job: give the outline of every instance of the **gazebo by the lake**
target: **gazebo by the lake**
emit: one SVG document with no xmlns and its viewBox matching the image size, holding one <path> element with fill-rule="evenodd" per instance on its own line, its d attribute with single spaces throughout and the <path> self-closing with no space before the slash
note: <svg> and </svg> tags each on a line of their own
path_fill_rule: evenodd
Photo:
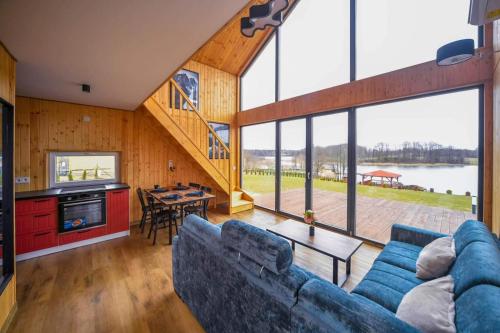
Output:
<svg viewBox="0 0 500 333">
<path fill-rule="evenodd" d="M 371 184 L 374 178 L 379 178 L 380 180 L 381 185 L 384 185 L 387 181 L 391 186 L 392 187 L 394 180 L 398 183 L 399 179 L 402 175 L 395 173 L 383 170 L 377 170 L 373 171 L 361 174 L 362 178 L 362 184 L 365 184 L 365 179 L 368 178 L 368 182 Z"/>
</svg>

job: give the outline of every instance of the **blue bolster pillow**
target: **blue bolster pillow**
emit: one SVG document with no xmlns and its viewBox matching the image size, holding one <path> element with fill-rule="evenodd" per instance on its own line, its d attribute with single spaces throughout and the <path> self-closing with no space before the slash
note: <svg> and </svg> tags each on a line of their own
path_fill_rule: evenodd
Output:
<svg viewBox="0 0 500 333">
<path fill-rule="evenodd" d="M 237 220 L 231 220 L 224 223 L 222 227 L 221 236 L 223 245 L 234 250 L 251 259 L 260 265 L 273 272 L 279 274 L 286 272 L 292 263 L 293 257 L 291 247 L 287 241 L 269 232 Z"/>
</svg>

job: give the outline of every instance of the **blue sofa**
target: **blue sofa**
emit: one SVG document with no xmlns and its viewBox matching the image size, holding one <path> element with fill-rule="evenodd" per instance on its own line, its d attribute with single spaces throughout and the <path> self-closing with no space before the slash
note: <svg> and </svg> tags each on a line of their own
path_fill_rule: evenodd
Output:
<svg viewBox="0 0 500 333">
<path fill-rule="evenodd" d="M 370 270 L 356 288 L 350 293 L 292 264 L 293 255 L 288 242 L 263 230 L 238 221 L 228 221 L 221 228 L 193 215 L 187 218 L 182 229 L 173 244 L 173 274 L 175 291 L 188 306 L 207 332 L 418 332 L 415 328 L 396 318 L 395 313 L 404 294 L 424 281 L 415 277 L 416 260 L 422 247 L 435 239 L 444 235 L 401 225 L 393 225 L 391 240 L 377 258 Z M 455 238 L 457 258 L 449 272 L 455 279 L 456 325 L 458 332 L 495 332 L 500 328 L 500 251 L 496 240 L 482 223 L 468 220 L 456 231 Z"/>
</svg>

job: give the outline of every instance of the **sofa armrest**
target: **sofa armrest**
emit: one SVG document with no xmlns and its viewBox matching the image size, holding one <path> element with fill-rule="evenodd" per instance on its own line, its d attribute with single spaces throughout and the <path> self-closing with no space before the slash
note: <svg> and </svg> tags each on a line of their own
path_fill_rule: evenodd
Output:
<svg viewBox="0 0 500 333">
<path fill-rule="evenodd" d="M 418 246 L 423 247 L 430 243 L 438 238 L 448 236 L 445 234 L 439 233 L 423 229 L 421 229 L 405 225 L 393 224 L 391 232 L 391 241 L 397 241 L 415 245 Z"/>
<path fill-rule="evenodd" d="M 330 332 L 363 332 L 367 333 L 384 332 L 409 332 L 413 333 L 419 332 L 408 324 L 396 318 L 395 314 L 381 306 L 361 296 L 349 294 L 337 286 L 323 280 L 313 279 L 306 282 L 299 292 L 298 302 L 292 309 L 292 332 L 300 332 L 304 333 L 313 332 L 323 333 Z"/>
</svg>

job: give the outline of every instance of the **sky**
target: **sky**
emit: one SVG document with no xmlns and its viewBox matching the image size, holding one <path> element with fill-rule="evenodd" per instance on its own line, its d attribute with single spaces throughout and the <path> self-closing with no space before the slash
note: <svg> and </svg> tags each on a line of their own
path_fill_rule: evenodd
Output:
<svg viewBox="0 0 500 333">
<path fill-rule="evenodd" d="M 400 145 L 406 141 L 435 142 L 446 146 L 451 145 L 458 148 L 475 149 L 478 145 L 478 106 L 478 89 L 469 90 L 377 105 L 357 108 L 357 141 L 359 145 L 371 148 L 380 142 L 386 143 L 393 147 Z M 313 117 L 313 145 L 324 146 L 347 143 L 347 113 L 343 112 L 329 115 Z M 243 141 L 244 149 L 275 149 L 275 123 L 270 123 L 243 127 Z M 305 145 L 305 119 L 299 119 L 282 122 L 282 149 L 303 149 Z"/>
<path fill-rule="evenodd" d="M 470 0 L 357 0 L 357 78 L 364 78 L 435 59 L 436 50 L 446 43 L 463 38 L 474 38 L 477 45 L 477 27 L 466 24 Z M 280 29 L 281 46 L 280 55 L 280 97 L 284 99 L 349 82 L 349 0 L 302 0 Z M 396 146 L 406 141 L 436 142 L 442 144 L 471 149 L 477 148 L 478 132 L 478 90 L 473 90 L 431 97 L 362 108 L 358 108 L 358 144 L 370 147 L 381 141 Z M 242 110 L 274 102 L 275 43 L 273 39 L 244 77 L 242 83 Z M 321 146 L 336 144 L 347 136 L 347 117 L 324 116 L 321 121 L 315 121 L 314 132 L 314 143 Z M 305 144 L 305 120 L 284 122 L 282 131 L 286 138 L 282 143 L 284 149 L 302 149 Z M 253 136 L 250 129 L 245 129 L 246 135 L 256 137 L 245 141 L 245 149 L 274 149 L 274 134 L 273 125 L 261 125 Z"/>
</svg>

